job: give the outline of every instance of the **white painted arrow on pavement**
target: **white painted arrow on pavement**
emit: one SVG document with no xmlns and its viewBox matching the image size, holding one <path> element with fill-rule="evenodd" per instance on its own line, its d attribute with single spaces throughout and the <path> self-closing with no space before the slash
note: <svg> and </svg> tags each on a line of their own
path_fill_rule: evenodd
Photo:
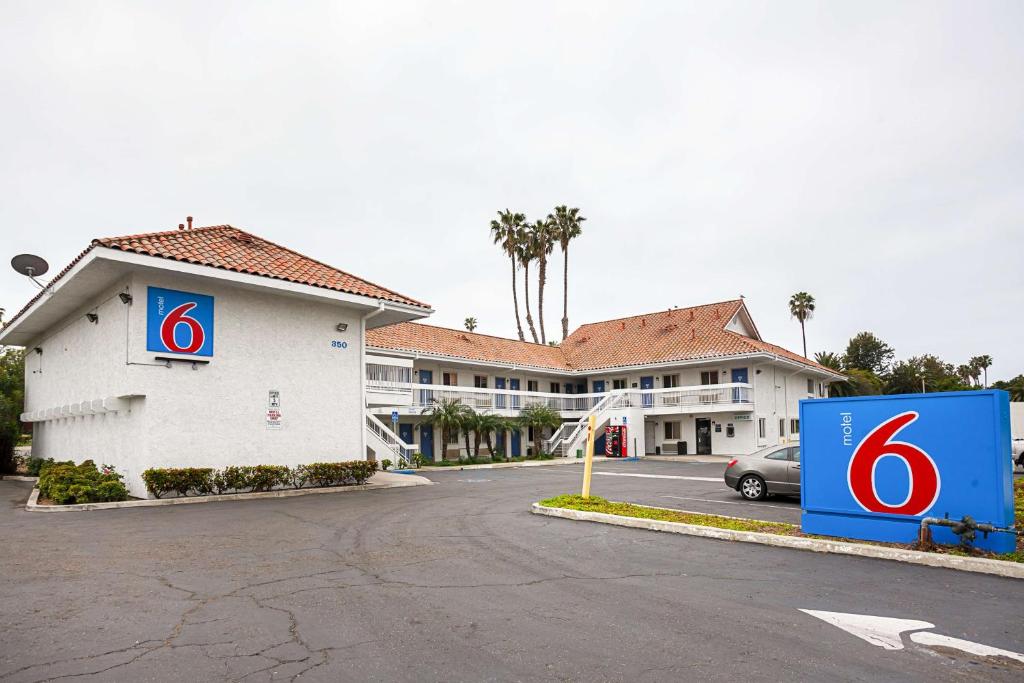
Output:
<svg viewBox="0 0 1024 683">
<path fill-rule="evenodd" d="M 923 646 L 952 648 L 981 657 L 1002 657 L 1024 662 L 1024 655 L 1016 652 L 1001 649 L 973 642 L 929 632 L 922 630 L 935 628 L 934 624 L 924 621 L 868 615 L 801 609 L 800 611 L 829 623 L 870 643 L 888 650 L 904 650 L 901 635 L 908 631 L 917 631 L 909 635 L 910 640 Z"/>
<path fill-rule="evenodd" d="M 800 611 L 820 619 L 840 628 L 872 644 L 888 650 L 900 650 L 904 648 L 901 638 L 902 632 L 934 628 L 934 624 L 923 621 L 845 613 L 801 609 Z"/>
</svg>

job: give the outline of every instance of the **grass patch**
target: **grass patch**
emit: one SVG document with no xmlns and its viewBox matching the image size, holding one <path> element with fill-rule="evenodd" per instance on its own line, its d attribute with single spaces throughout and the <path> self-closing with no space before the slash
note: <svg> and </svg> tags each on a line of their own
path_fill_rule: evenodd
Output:
<svg viewBox="0 0 1024 683">
<path fill-rule="evenodd" d="M 902 544 L 804 534 L 798 525 L 793 524 L 727 517 L 717 515 L 687 512 L 668 509 L 647 507 L 623 502 L 613 502 L 597 496 L 586 499 L 579 495 L 560 495 L 540 501 L 543 506 L 609 514 L 620 516 L 697 525 L 730 530 L 770 533 L 779 535 L 803 537 L 939 553 L 969 557 L 979 557 L 1019 563 L 1024 563 L 1024 536 L 1018 536 L 1016 552 L 997 554 L 975 548 L 968 551 L 956 546 L 935 545 L 930 548 L 921 548 L 916 544 Z M 1024 478 L 1014 481 L 1015 525 L 1016 530 L 1024 530 Z"/>
<path fill-rule="evenodd" d="M 630 517 L 705 526 L 730 530 L 772 533 L 784 535 L 793 535 L 800 530 L 798 526 L 784 523 L 726 517 L 715 515 L 684 512 L 673 510 L 640 506 L 628 503 L 614 502 L 595 496 L 586 499 L 578 495 L 561 495 L 541 501 L 540 504 L 546 506 L 609 514 L 626 517 Z"/>
</svg>

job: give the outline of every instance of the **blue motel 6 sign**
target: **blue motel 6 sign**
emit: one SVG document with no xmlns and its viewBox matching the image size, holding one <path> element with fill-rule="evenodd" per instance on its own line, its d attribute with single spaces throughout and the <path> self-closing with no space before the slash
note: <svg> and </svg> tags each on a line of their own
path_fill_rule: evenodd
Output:
<svg viewBox="0 0 1024 683">
<path fill-rule="evenodd" d="M 969 514 L 976 522 L 1006 527 L 1013 527 L 1012 469 L 1008 394 L 1000 390 L 805 400 L 800 402 L 802 530 L 806 533 L 873 540 L 909 543 L 916 539 L 922 517 L 946 517 L 957 520 Z M 979 531 L 975 545 L 995 552 L 1011 552 L 1016 539 L 1008 533 L 990 533 L 986 539 Z M 959 540 L 950 529 L 932 526 L 935 542 L 954 545 Z"/>
<path fill-rule="evenodd" d="M 185 354 L 195 356 L 212 356 L 214 333 L 214 300 L 212 296 L 154 287 L 148 287 L 147 302 L 147 350 L 162 353 Z"/>
</svg>

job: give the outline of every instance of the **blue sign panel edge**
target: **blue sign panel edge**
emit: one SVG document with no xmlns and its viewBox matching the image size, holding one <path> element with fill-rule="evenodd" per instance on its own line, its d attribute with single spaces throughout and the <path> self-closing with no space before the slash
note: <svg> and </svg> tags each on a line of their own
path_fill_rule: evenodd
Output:
<svg viewBox="0 0 1024 683">
<path fill-rule="evenodd" d="M 1010 527 L 1014 524 L 1012 467 L 1010 463 L 1009 398 L 1007 393 L 1000 390 L 988 389 L 968 391 L 850 397 L 827 399 L 806 399 L 800 401 L 800 423 L 804 434 L 809 424 L 805 406 L 845 403 L 937 399 L 965 396 L 989 399 L 993 413 L 993 422 L 999 432 L 995 446 L 989 454 L 996 462 L 985 462 L 984 453 L 977 464 L 987 467 L 992 467 L 997 474 L 997 484 L 991 492 L 993 506 L 1000 512 L 995 519 L 975 519 L 979 522 L 988 522 L 999 526 Z M 868 540 L 911 543 L 917 540 L 921 519 L 925 516 L 937 516 L 930 512 L 921 516 L 894 515 L 871 512 L 853 512 L 839 507 L 833 508 L 821 505 L 809 507 L 807 499 L 808 462 L 806 445 L 802 443 L 801 494 L 801 528 L 804 533 Z M 1016 548 L 1016 536 L 1003 532 L 992 533 L 985 536 L 979 532 L 973 545 L 999 553 L 1013 552 Z M 933 538 L 939 544 L 954 545 L 960 540 L 949 528 L 932 527 Z"/>
</svg>

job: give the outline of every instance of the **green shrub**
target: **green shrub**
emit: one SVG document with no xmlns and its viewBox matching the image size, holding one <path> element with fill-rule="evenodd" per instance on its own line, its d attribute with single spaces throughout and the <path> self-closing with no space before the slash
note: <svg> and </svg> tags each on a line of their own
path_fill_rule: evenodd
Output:
<svg viewBox="0 0 1024 683">
<path fill-rule="evenodd" d="M 364 484 L 377 469 L 377 461 L 352 461 L 348 462 L 324 463 L 313 463 L 306 466 L 311 481 L 317 486 L 323 487 L 356 484 Z"/>
<path fill-rule="evenodd" d="M 195 495 L 206 495 L 214 491 L 213 468 L 153 468 L 143 471 L 142 476 L 148 492 L 158 498 L 167 493 L 174 492 L 183 497 L 191 492 Z"/>
<path fill-rule="evenodd" d="M 390 459 L 383 459 L 381 462 L 381 469 L 382 471 L 386 471 L 391 467 L 393 463 Z"/>
<path fill-rule="evenodd" d="M 39 485 L 40 495 L 56 504 L 74 504 L 99 502 L 122 501 L 128 499 L 128 493 L 122 482 L 122 476 L 113 471 L 111 467 L 104 465 L 102 471 L 96 467 L 92 460 L 87 460 L 77 466 L 71 461 L 56 462 L 48 460 L 40 463 Z"/>
<path fill-rule="evenodd" d="M 309 479 L 309 474 L 305 465 L 298 465 L 294 467 L 288 468 L 287 483 L 296 489 L 300 489 L 305 486 Z"/>
<path fill-rule="evenodd" d="M 28 476 L 33 476 L 38 477 L 45 462 L 53 462 L 52 458 L 46 460 L 36 457 L 30 457 L 25 461 L 25 466 Z"/>
<path fill-rule="evenodd" d="M 289 467 L 281 465 L 258 465 L 250 468 L 248 483 L 251 492 L 261 492 L 268 491 L 279 485 L 287 485 L 289 482 Z"/>
<path fill-rule="evenodd" d="M 233 490 L 240 491 L 250 487 L 253 471 L 252 466 L 229 466 L 220 471 L 222 478 L 221 487 L 217 487 L 219 493 L 229 490 Z"/>
</svg>

